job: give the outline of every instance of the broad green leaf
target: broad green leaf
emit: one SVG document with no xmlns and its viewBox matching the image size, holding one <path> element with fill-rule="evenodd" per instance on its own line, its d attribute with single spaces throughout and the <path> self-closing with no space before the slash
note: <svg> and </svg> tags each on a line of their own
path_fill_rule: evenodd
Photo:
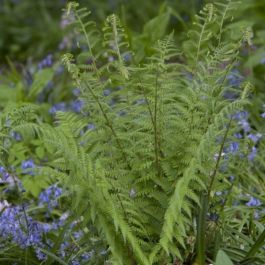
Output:
<svg viewBox="0 0 265 265">
<path fill-rule="evenodd" d="M 217 256 L 216 260 L 215 265 L 233 265 L 233 263 L 226 253 L 222 250 L 219 250 Z"/>
</svg>

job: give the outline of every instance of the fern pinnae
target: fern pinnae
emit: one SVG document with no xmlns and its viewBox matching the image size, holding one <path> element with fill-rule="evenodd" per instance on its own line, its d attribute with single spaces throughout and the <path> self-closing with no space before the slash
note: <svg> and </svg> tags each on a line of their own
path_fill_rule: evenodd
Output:
<svg viewBox="0 0 265 265">
<path fill-rule="evenodd" d="M 87 87 L 88 87 L 91 94 L 93 98 L 94 98 L 98 105 L 105 119 L 107 125 L 110 129 L 114 137 L 121 152 L 124 160 L 128 165 L 129 167 L 128 159 L 127 161 L 127 156 L 122 145 L 110 120 L 102 105 L 100 101 L 93 91 L 88 83 L 87 82 Z"/>
<path fill-rule="evenodd" d="M 123 46 L 129 47 L 128 43 L 127 42 L 123 42 L 119 43 L 119 38 L 124 38 L 127 36 L 123 33 L 124 29 L 121 27 L 119 19 L 113 14 L 106 19 L 105 29 L 104 27 L 105 34 L 106 44 L 111 44 L 108 42 L 112 41 L 114 45 L 113 49 L 115 54 L 116 55 L 117 55 L 119 66 L 119 70 L 121 74 L 127 81 L 129 77 L 129 73 L 127 68 L 125 67 L 123 57 L 122 59 L 120 48 Z M 111 27 L 111 29 L 110 29 L 109 29 L 109 23 Z M 110 34 L 109 32 L 111 30 Z"/>
<path fill-rule="evenodd" d="M 199 34 L 199 39 L 198 41 L 196 54 L 195 59 L 195 67 L 197 67 L 200 54 L 201 50 L 202 42 L 205 41 L 210 38 L 211 33 L 209 33 L 206 29 L 209 23 L 211 23 L 214 17 L 214 5 L 212 4 L 207 4 L 204 8 L 200 13 L 203 15 L 205 15 L 205 17 L 197 16 L 198 19 L 203 21 L 203 23 L 201 26 L 200 22 L 196 23 L 195 24 L 200 27 L 201 27 L 201 30 Z M 205 35 L 206 33 L 206 37 Z"/>
<path fill-rule="evenodd" d="M 225 6 L 225 8 L 223 12 L 223 14 L 221 18 L 219 33 L 218 38 L 218 47 L 221 43 L 221 42 L 223 31 L 223 27 L 225 19 L 231 3 L 231 0 L 227 0 L 227 2 Z M 219 4 L 217 3 L 216 3 L 217 5 Z"/>
<path fill-rule="evenodd" d="M 86 26 L 90 26 L 94 24 L 94 23 L 87 22 L 86 24 L 83 23 L 83 19 L 88 17 L 90 15 L 90 11 L 89 13 L 86 8 L 84 8 L 78 9 L 79 4 L 74 2 L 70 2 L 68 5 L 68 13 L 69 15 L 71 10 L 73 10 L 74 13 L 81 28 L 86 40 L 90 55 L 92 59 L 92 64 L 95 72 L 98 76 L 99 79 L 99 73 L 96 64 L 95 56 L 94 56 L 90 40 L 86 27 Z"/>
</svg>

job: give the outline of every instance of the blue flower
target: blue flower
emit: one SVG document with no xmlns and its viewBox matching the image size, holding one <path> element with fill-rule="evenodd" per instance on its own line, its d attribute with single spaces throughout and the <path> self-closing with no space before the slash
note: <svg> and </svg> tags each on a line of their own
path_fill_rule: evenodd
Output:
<svg viewBox="0 0 265 265">
<path fill-rule="evenodd" d="M 110 95 L 112 91 L 109 89 L 105 89 L 103 92 L 104 97 L 105 96 L 109 96 Z"/>
<path fill-rule="evenodd" d="M 53 64 L 53 56 L 51 54 L 47 55 L 38 65 L 38 68 L 41 69 L 47 68 L 52 66 Z"/>
<path fill-rule="evenodd" d="M 32 159 L 28 159 L 30 160 L 26 160 L 22 162 L 21 167 L 23 170 L 22 172 L 25 174 L 29 174 L 32 175 L 35 173 L 32 171 L 30 171 L 27 169 L 34 168 L 36 167 Z"/>
<path fill-rule="evenodd" d="M 72 94 L 77 97 L 79 96 L 81 92 L 79 88 L 76 88 L 72 90 Z"/>
<path fill-rule="evenodd" d="M 260 117 L 265 118 L 265 112 L 260 115 L 262 116 Z"/>
<path fill-rule="evenodd" d="M 89 123 L 87 126 L 87 130 L 93 130 L 97 127 L 92 123 Z"/>
<path fill-rule="evenodd" d="M 58 206 L 58 199 L 62 194 L 62 189 L 56 185 L 52 185 L 40 193 L 39 198 L 39 205 L 47 205 L 48 209 L 52 210 L 51 209 Z"/>
<path fill-rule="evenodd" d="M 0 174 L 2 174 L 6 172 L 5 168 L 2 166 L 0 166 Z"/>
<path fill-rule="evenodd" d="M 246 111 L 240 111 L 236 113 L 233 115 L 233 117 L 234 119 L 239 120 L 244 120 L 248 118 L 248 112 Z"/>
<path fill-rule="evenodd" d="M 242 139 L 242 137 L 243 137 L 241 133 L 235 133 L 234 136 L 235 137 L 238 139 Z"/>
<path fill-rule="evenodd" d="M 14 131 L 11 131 L 10 136 L 17 141 L 21 141 L 22 140 L 22 136 L 18 133 Z"/>
<path fill-rule="evenodd" d="M 227 77 L 228 82 L 230 86 L 237 87 L 239 87 L 241 83 L 243 80 L 243 79 L 238 70 L 232 70 L 230 74 Z"/>
<path fill-rule="evenodd" d="M 50 114 L 54 114 L 58 111 L 62 111 L 63 112 L 67 110 L 66 105 L 66 103 L 64 102 L 59 102 L 61 103 L 57 103 L 50 108 L 49 111 Z"/>
<path fill-rule="evenodd" d="M 251 161 L 253 161 L 257 153 L 257 148 L 254 146 L 253 145 L 251 152 L 248 156 L 248 159 Z"/>
<path fill-rule="evenodd" d="M 76 100 L 72 102 L 71 105 L 72 110 L 77 113 L 80 113 L 84 105 L 84 102 L 81 100 Z"/>
<path fill-rule="evenodd" d="M 250 199 L 246 204 L 247 206 L 252 207 L 260 206 L 261 204 L 260 200 L 259 200 L 256 198 L 251 196 Z"/>
<path fill-rule="evenodd" d="M 229 152 L 232 153 L 236 153 L 239 149 L 239 143 L 235 142 L 232 142 L 229 146 Z"/>
<path fill-rule="evenodd" d="M 239 126 L 240 124 L 242 128 L 245 132 L 249 132 L 251 129 L 251 128 L 247 120 L 242 120 L 238 122 Z"/>
<path fill-rule="evenodd" d="M 90 252 L 86 252 L 81 255 L 82 262 L 83 261 L 89 261 L 90 260 L 93 253 L 92 251 Z"/>
<path fill-rule="evenodd" d="M 28 160 L 26 160 L 22 162 L 22 166 L 21 164 L 22 169 L 34 168 L 35 166 L 35 165 L 32 159 Z"/>
<path fill-rule="evenodd" d="M 43 260 L 47 260 L 47 255 L 44 253 L 38 248 L 36 249 L 35 250 L 36 255 L 38 259 L 38 260 L 43 261 Z"/>
<path fill-rule="evenodd" d="M 248 137 L 250 139 L 255 143 L 257 143 L 260 139 L 262 136 L 262 134 L 258 133 L 256 134 L 249 134 Z"/>
<path fill-rule="evenodd" d="M 124 54 L 123 57 L 124 61 L 126 62 L 130 62 L 132 59 L 132 54 L 129 52 L 128 52 Z"/>
<path fill-rule="evenodd" d="M 79 231 L 73 232 L 73 236 L 75 240 L 78 240 L 82 238 L 84 234 L 85 233 L 81 230 Z"/>
<path fill-rule="evenodd" d="M 235 177 L 233 176 L 229 176 L 228 179 L 230 182 L 234 181 Z"/>
</svg>

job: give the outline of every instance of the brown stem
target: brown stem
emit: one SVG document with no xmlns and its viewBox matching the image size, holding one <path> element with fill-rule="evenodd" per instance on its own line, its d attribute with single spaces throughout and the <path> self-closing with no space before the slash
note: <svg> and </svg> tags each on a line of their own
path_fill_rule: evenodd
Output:
<svg viewBox="0 0 265 265">
<path fill-rule="evenodd" d="M 219 166 L 221 159 L 224 146 L 225 142 L 227 138 L 228 134 L 231 124 L 232 120 L 232 119 L 232 115 L 227 126 L 224 137 L 219 150 L 218 156 L 214 170 L 212 174 L 211 175 L 211 179 L 210 184 L 208 190 L 208 198 L 209 200 L 211 189 L 212 191 L 212 187 L 214 183 L 214 181 L 216 177 Z"/>
</svg>

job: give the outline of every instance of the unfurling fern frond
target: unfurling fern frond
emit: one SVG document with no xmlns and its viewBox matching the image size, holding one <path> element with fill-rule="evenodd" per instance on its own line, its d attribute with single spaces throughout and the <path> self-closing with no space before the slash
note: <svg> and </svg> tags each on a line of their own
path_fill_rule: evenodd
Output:
<svg viewBox="0 0 265 265">
<path fill-rule="evenodd" d="M 104 29 L 103 27 L 105 41 L 104 45 L 109 48 L 107 50 L 108 56 L 114 56 L 113 60 L 113 62 L 109 64 L 112 65 L 118 69 L 118 70 L 125 79 L 129 79 L 129 72 L 126 66 L 125 67 L 124 56 L 123 54 L 128 50 L 129 46 L 125 32 L 118 17 L 113 14 L 106 19 Z"/>
</svg>

